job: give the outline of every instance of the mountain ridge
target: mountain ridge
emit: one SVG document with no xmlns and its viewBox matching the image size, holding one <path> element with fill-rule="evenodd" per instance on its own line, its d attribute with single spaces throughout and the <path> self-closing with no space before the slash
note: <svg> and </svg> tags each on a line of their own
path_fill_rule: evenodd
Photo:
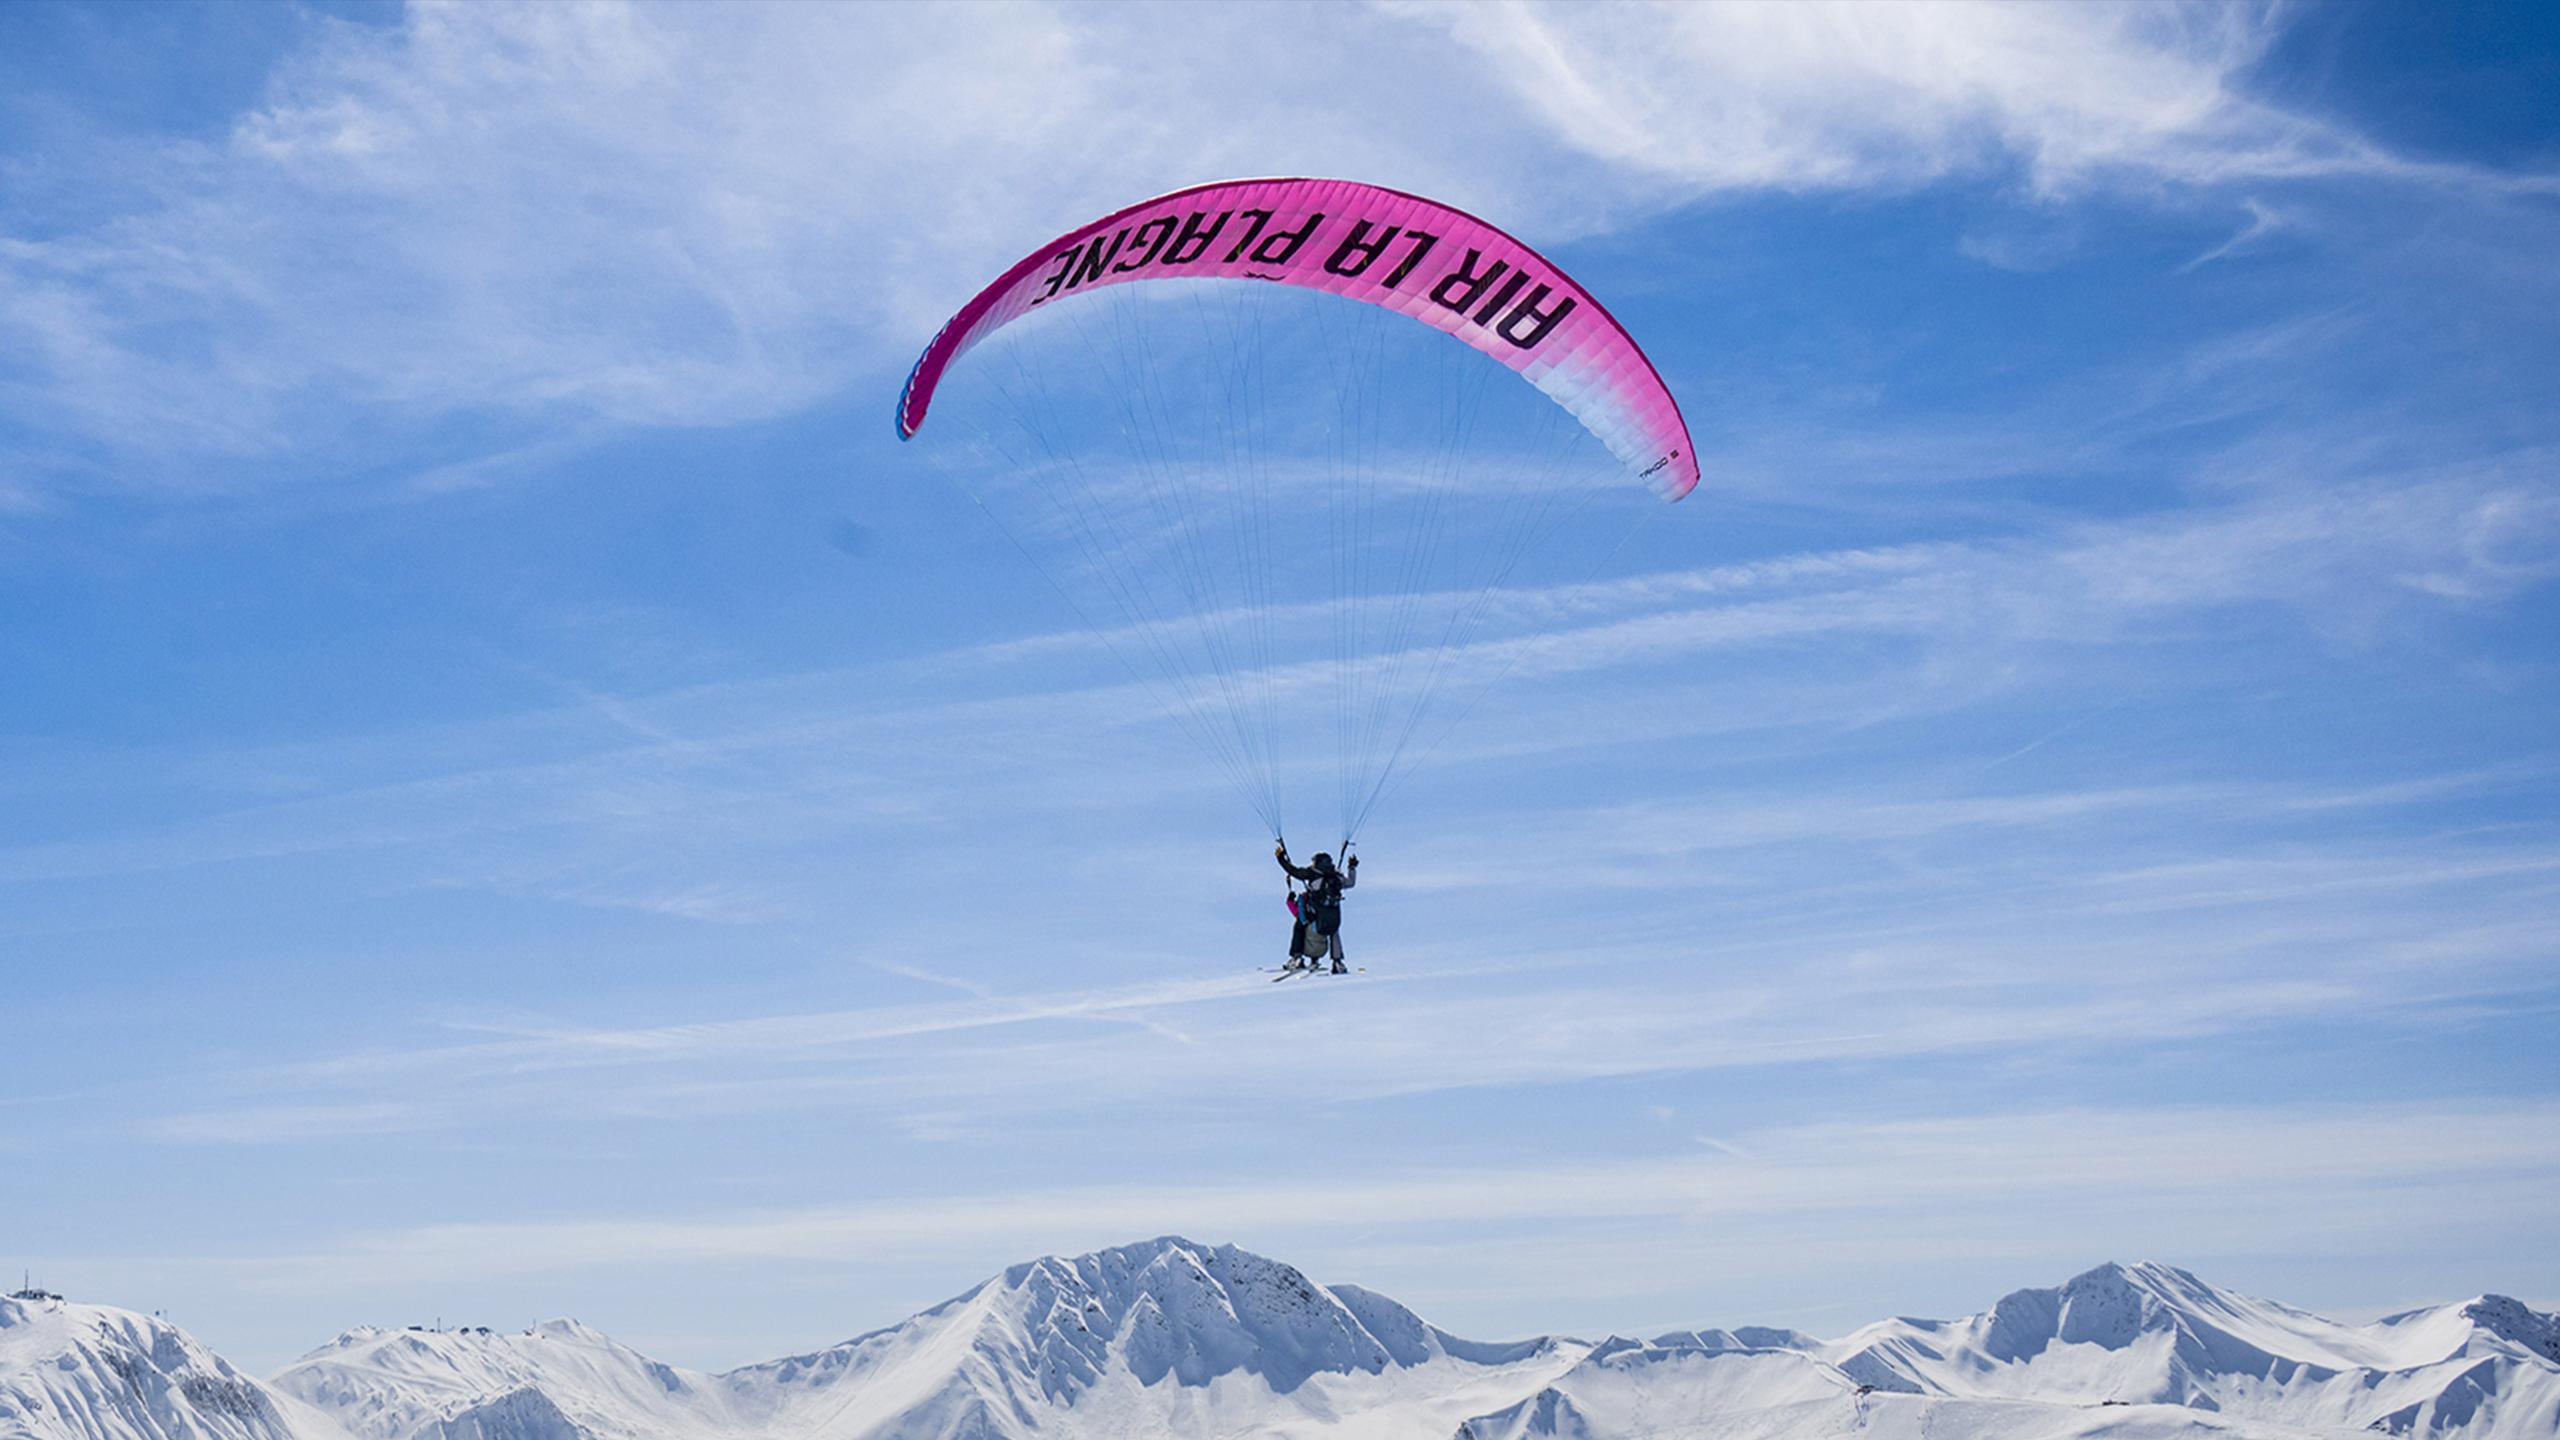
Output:
<svg viewBox="0 0 2560 1440">
<path fill-rule="evenodd" d="M 1702 1328 L 1590 1341 L 1556 1335 L 1487 1343 L 1450 1335 L 1379 1291 L 1317 1282 L 1293 1265 L 1172 1234 L 1076 1256 L 1026 1260 L 907 1320 L 804 1353 L 711 1374 L 661 1363 L 574 1319 L 547 1320 L 519 1331 L 350 1328 L 259 1382 L 164 1322 L 101 1306 L 10 1301 L 0 1315 L 0 1440 L 1123 1440 L 1220 1435 L 1525 1440 L 1692 1436 L 1707 1440 L 1810 1440 L 1853 1432 L 1888 1440 L 2275 1440 L 2376 1433 L 2416 1440 L 2560 1440 L 2560 1318 L 2494 1293 L 2352 1325 L 2217 1287 L 2174 1265 L 2103 1263 L 2053 1286 L 2011 1290 L 1983 1311 L 1949 1320 L 1895 1316 L 1830 1340 L 1779 1327 Z"/>
<path fill-rule="evenodd" d="M 265 1440 L 344 1440 L 334 1424 L 243 1372 L 166 1320 L 112 1307 L 81 1304 L 31 1291 L 0 1299 L 0 1440 Z"/>
<path fill-rule="evenodd" d="M 1641 1345 L 1608 1339 L 1546 1391 L 1470 1424 L 1465 1440 L 1518 1440 L 1607 1434 L 1653 1423 L 1635 1416 L 1667 1407 L 1708 1414 L 1747 1408 L 1764 1416 L 1828 1399 L 1817 1380 L 1846 1382 L 1862 1429 L 1901 1408 L 1922 1407 L 1921 1429 L 1942 1435 L 1949 1415 L 2009 1436 L 2064 1417 L 2005 1415 L 1998 1407 L 2028 1403 L 2055 1409 L 2119 1408 L 2147 1412 L 2149 1427 L 2170 1434 L 2203 1426 L 2302 1434 L 2382 1433 L 2438 1440 L 2541 1440 L 2560 1433 L 2560 1322 L 2508 1297 L 2486 1295 L 2349 1327 L 2297 1308 L 2222 1289 L 2177 1266 L 2103 1263 L 2056 1286 L 2013 1290 L 1984 1311 L 1949 1321 L 1896 1316 L 1830 1342 L 1783 1330 L 1673 1332 Z M 1762 1358 L 1796 1355 L 1830 1375 Z M 1767 1389 L 1781 1377 L 1796 1388 L 1783 1400 Z"/>
</svg>

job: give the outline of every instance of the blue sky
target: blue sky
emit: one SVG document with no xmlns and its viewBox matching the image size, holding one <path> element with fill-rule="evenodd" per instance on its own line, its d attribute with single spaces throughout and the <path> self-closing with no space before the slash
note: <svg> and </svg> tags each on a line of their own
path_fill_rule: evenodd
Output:
<svg viewBox="0 0 2560 1440">
<path fill-rule="evenodd" d="M 79 1296 L 169 1312 L 248 1364 L 273 1365 L 350 1323 L 577 1315 L 674 1362 L 717 1366 L 813 1347 L 907 1314 L 1016 1259 L 1182 1230 L 1386 1290 L 1463 1334 L 1780 1322 L 1827 1333 L 1888 1313 L 1953 1314 L 2107 1258 L 2149 1257 L 2342 1315 L 2494 1290 L 2560 1301 L 2546 1224 L 2560 1157 L 2553 932 L 2560 931 L 2559 626 L 2560 29 L 2530 7 L 1171 10 L 32 5 L 0 9 L 0 1102 L 0 1256 Z M 913 351 L 978 283 L 1044 237 L 1127 200 L 1209 176 L 1339 173 L 1447 197 L 1539 243 L 1630 323 L 1687 406 L 1709 479 L 1617 554 L 1563 664 L 1503 686 L 1372 827 L 1349 933 L 1367 978 L 1272 989 L 1250 973 L 1283 939 L 1259 825 L 1110 663 L 1026 666 L 1001 647 L 1077 629 L 1012 547 L 886 418 Z"/>
</svg>

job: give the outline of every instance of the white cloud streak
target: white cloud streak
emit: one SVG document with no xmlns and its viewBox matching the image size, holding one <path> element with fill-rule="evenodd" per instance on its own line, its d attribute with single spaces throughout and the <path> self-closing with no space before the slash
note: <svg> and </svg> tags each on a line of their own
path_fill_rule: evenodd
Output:
<svg viewBox="0 0 2560 1440">
<path fill-rule="evenodd" d="M 1188 980 L 636 1027 L 482 1024 L 465 1043 L 382 1048 L 203 1077 L 189 1091 L 227 1104 L 145 1120 L 144 1133 L 174 1141 L 267 1142 L 555 1118 L 650 1121 L 813 1111 L 907 1125 L 1047 1115 L 1051 1130 L 1089 1114 L 1218 1115 L 1257 1101 L 1272 1074 L 1321 1073 L 1336 1104 L 1473 1089 L 1972 1054 L 2037 1065 L 2093 1047 L 2155 1046 L 2336 1018 L 2406 1027 L 2460 1024 L 2490 997 L 2530 992 L 2548 956 L 2541 923 L 2560 884 L 2560 852 L 2546 842 L 2490 845 L 2313 838 L 2364 810 L 2389 810 L 2482 779 L 2352 794 L 2221 787 L 1909 800 L 1810 794 L 1558 815 L 1510 842 L 1433 841 L 1446 868 L 1397 877 L 1407 896 L 1631 889 L 1649 895 L 1652 935 L 1557 934 L 1535 942 L 1534 968 L 1508 974 L 1459 949 L 1406 940 L 1394 968 L 1344 998 L 1276 1006 L 1259 978 Z M 1933 850 L 1965 857 L 1958 870 L 1871 875 L 1842 855 L 1890 853 L 1904 872 Z M 2185 838 L 2203 816 L 2268 815 L 2237 843 Z M 1698 874 L 1721 875 L 1733 898 L 1693 883 Z M 1809 863 L 1841 869 L 1827 886 L 1804 873 Z"/>
<path fill-rule="evenodd" d="M 1626 1277 L 1666 1263 L 1694 1271 L 1705 1257 L 1820 1249 L 1856 1233 L 1866 1253 L 1889 1254 L 1932 1240 L 1942 1223 L 1997 1205 L 2014 1224 L 2001 1243 L 2017 1254 L 2187 1234 L 2194 1249 L 2250 1242 L 2277 1250 L 2325 1251 L 2412 1225 L 2528 1223 L 2560 1173 L 2560 1111 L 2545 1102 L 2488 1105 L 2240 1106 L 1974 1115 L 1944 1120 L 1817 1124 L 1743 1131 L 1717 1152 L 1352 1175 L 1262 1172 L 1221 1182 L 1054 1187 L 680 1218 L 643 1216 L 550 1223 L 455 1223 L 355 1235 L 308 1251 L 208 1262 L 263 1290 L 404 1285 L 452 1271 L 524 1273 L 648 1265 L 862 1260 L 874 1255 L 981 1257 L 1076 1251 L 1166 1230 L 1218 1237 L 1297 1231 L 1309 1216 L 1357 1217 L 1364 1232 L 1416 1232 L 1420 1243 L 1480 1243 L 1484 1231 L 1529 1228 L 1579 1254 L 1609 1252 L 1591 1272 Z M 1303 1264 L 1324 1258 L 1320 1240 L 1289 1250 Z"/>
<path fill-rule="evenodd" d="M 1503 594 L 1492 614 L 1513 629 L 1451 655 L 1447 694 L 1465 696 L 1500 673 L 1514 690 L 1676 666 L 1707 654 L 1735 656 L 1819 637 L 1890 638 L 1912 647 L 1915 666 L 1958 652 L 1987 675 L 2070 655 L 2089 645 L 2157 643 L 2165 626 L 2202 624 L 2237 607 L 2266 606 L 2339 641 L 2366 645 L 2418 613 L 2492 605 L 2560 573 L 2560 507 L 2506 466 L 2369 485 L 2280 491 L 2268 499 L 2165 517 L 2064 527 L 2031 540 L 1835 552 Z M 680 820 L 693 845 L 727 836 L 769 847 L 870 814 L 953 813 L 965 790 L 990 781 L 1007 808 L 1021 801 L 1001 777 L 1076 754 L 1151 709 L 1133 685 L 888 705 L 846 698 L 877 693 L 891 677 L 867 672 L 799 677 L 609 700 L 604 742 L 536 763 L 457 764 L 419 776 L 230 811 L 151 834 L 0 849 L 0 885 L 360 850 L 415 854 L 485 837 L 536 837 L 556 857 L 563 830 L 597 835 Z M 695 882 L 644 903 L 664 913 L 751 918 L 773 913 L 772 897 Z M 1090 633 L 986 647 L 909 667 L 911 679 L 1104 645 Z M 1535 743 L 1550 750 L 1613 742 L 1615 698 L 1595 691 L 1579 702 L 1589 715 L 1552 718 Z M 566 880 L 555 868 L 511 883 L 484 862 L 461 882 L 623 903 L 620 879 Z M 495 749 L 527 728 L 559 730 L 567 716 L 482 727 L 486 740 L 402 738 L 403 759 Z M 1731 702 L 1670 722 L 1709 729 L 1729 721 Z M 1052 803 L 1085 805 L 1092 794 L 1071 786 Z M 887 769 L 851 757 L 895 756 Z"/>
</svg>

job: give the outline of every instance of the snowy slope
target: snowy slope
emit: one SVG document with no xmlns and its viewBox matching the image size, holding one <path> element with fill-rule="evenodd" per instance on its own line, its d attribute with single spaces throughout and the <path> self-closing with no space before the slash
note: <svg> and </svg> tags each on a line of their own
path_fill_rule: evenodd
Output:
<svg viewBox="0 0 2560 1440">
<path fill-rule="evenodd" d="M 1386 1298 L 1352 1288 L 1329 1290 L 1287 1266 L 1243 1251 L 1168 1237 L 1070 1259 L 1047 1259 L 1020 1266 L 904 1324 L 810 1355 L 736 1372 L 724 1378 L 781 1433 L 835 1440 L 1009 1440 L 1027 1436 L 1446 1435 L 1487 1400 L 1536 1389 L 1580 1358 L 1582 1346 L 1556 1340 L 1490 1347 L 1449 1337 Z"/>
<path fill-rule="evenodd" d="M 114 1308 L 55 1299 L 0 1299 L 0 1440 L 338 1440 L 340 1432 L 328 1420 L 271 1391 L 164 1321 Z"/>
<path fill-rule="evenodd" d="M 2014 1291 L 1985 1312 L 1953 1321 L 1898 1319 L 1875 1323 L 1835 1342 L 1770 1328 L 1677 1332 L 1646 1343 L 1608 1340 L 1546 1390 L 1469 1423 L 1463 1440 L 1529 1440 L 1533 1437 L 1688 1436 L 1741 1440 L 1905 1432 L 1938 1440 L 2093 1435 L 2169 1440 L 2205 1434 L 2284 1436 L 2374 1431 L 2428 1440 L 2547 1440 L 2560 1435 L 2560 1321 L 2496 1295 L 2348 1327 L 2290 1307 L 2222 1290 L 2171 1266 L 2101 1266 L 2054 1288 Z"/>
<path fill-rule="evenodd" d="M 1730 1347 L 1719 1344 L 1643 1343 L 1614 1338 L 1601 1345 L 1553 1385 L 1505 1409 L 1471 1421 L 1458 1432 L 1462 1440 L 1527 1440 L 1527 1436 L 1594 1440 L 1603 1436 L 1712 1435 L 1723 1437 L 1837 1433 L 1853 1423 L 1860 1407 L 1858 1387 L 1827 1363 L 1794 1351 Z"/>
<path fill-rule="evenodd" d="M 720 1381 L 651 1360 L 574 1321 L 555 1319 L 512 1334 L 477 1328 L 443 1331 L 355 1328 L 273 1376 L 275 1387 L 332 1415 L 356 1440 L 632 1440 L 659 1435 L 728 1433 L 736 1428 Z"/>
<path fill-rule="evenodd" d="M 2247 1422 L 2173 1406 L 2094 1408 L 2015 1400 L 1965 1400 L 1878 1392 L 1752 1409 L 1726 1409 L 1723 1384 L 1711 1373 L 1718 1362 L 1662 1358 L 1623 1377 L 1624 1383 L 1556 1387 L 1507 1411 L 1469 1423 L 1457 1440 L 1839 1440 L 1853 1435 L 1861 1440 L 2310 1440 L 2310 1433 Z"/>
<path fill-rule="evenodd" d="M 2368 1326 L 2345 1326 L 2278 1303 L 2223 1291 L 2180 1269 L 2147 1263 L 2101 1266 L 2054 1288 L 2014 1291 L 1985 1313 L 1952 1322 L 1894 1320 L 1875 1325 L 1817 1351 L 1855 1379 L 1887 1389 L 1970 1398 L 2009 1397 L 2080 1403 L 2170 1404 L 2297 1427 L 2426 1435 L 2458 1427 L 2474 1440 L 2553 1435 L 2560 1359 L 2551 1318 L 2499 1296 L 2399 1316 Z"/>
</svg>

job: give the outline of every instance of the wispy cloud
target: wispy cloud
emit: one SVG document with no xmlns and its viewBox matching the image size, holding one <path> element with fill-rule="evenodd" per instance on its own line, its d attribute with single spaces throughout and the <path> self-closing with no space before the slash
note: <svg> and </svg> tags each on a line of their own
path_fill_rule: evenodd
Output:
<svg viewBox="0 0 2560 1440">
<path fill-rule="evenodd" d="M 2341 793 L 2242 785 L 1895 799 L 1845 793 L 1749 797 L 1559 814 L 1491 843 L 1443 836 L 1419 847 L 1439 863 L 1396 877 L 1406 905 L 1543 891 L 1654 896 L 1644 929 L 1539 935 L 1511 971 L 1422 938 L 1396 946 L 1398 963 L 1345 999 L 1282 1007 L 1253 975 L 981 994 L 919 1003 L 618 1027 L 555 1021 L 470 1021 L 464 1042 L 375 1047 L 200 1076 L 189 1092 L 220 1104 L 142 1120 L 144 1134 L 183 1141 L 261 1141 L 550 1119 L 603 1120 L 817 1112 L 882 1121 L 1036 1115 L 1216 1115 L 1254 1102 L 1276 1073 L 1323 1073 L 1331 1103 L 1618 1077 L 1753 1071 L 1967 1054 L 2045 1065 L 2099 1048 L 2178 1043 L 2337 1018 L 2408 1028 L 2465 1024 L 2486 997 L 2533 991 L 2546 954 L 2540 922 L 2560 887 L 2560 852 L 2547 839 L 2357 840 L 2332 833 L 2356 815 L 2442 802 L 2484 782 L 2475 776 Z"/>
<path fill-rule="evenodd" d="M 1173 1229 L 1209 1237 L 1306 1236 L 1285 1253 L 1322 1265 L 1336 1246 L 1311 1233 L 1308 1217 L 1351 1216 L 1406 1243 L 1483 1243 L 1485 1228 L 1535 1227 L 1614 1287 L 1663 1264 L 1696 1277 L 1752 1251 L 1785 1253 L 1859 1235 L 1861 1254 L 1899 1254 L 1979 1207 L 1997 1205 L 2012 1218 L 2003 1253 L 2041 1255 L 2185 1236 L 2187 1248 L 2322 1249 L 2414 1223 L 2514 1224 L 2531 1218 L 2560 1166 L 2560 1115 L 2549 1104 L 2462 1106 L 2233 1106 L 2102 1112 L 2063 1110 L 1748 1130 L 1718 1151 L 1517 1166 L 1409 1170 L 1400 1174 L 1255 1173 L 1224 1182 L 1068 1186 L 694 1217 L 632 1215 L 557 1223 L 446 1224 L 350 1235 L 307 1251 L 209 1261 L 258 1289 L 402 1284 L 458 1268 L 530 1272 L 650 1265 L 855 1260 L 880 1251 L 968 1258 L 1072 1251 Z M 1523 1301 L 1555 1281 L 1524 1256 Z M 1611 1227 L 1633 1220 L 1674 1227 L 1631 1232 Z"/>
<path fill-rule="evenodd" d="M 2256 245 L 2266 237 L 2285 228 L 2289 223 L 2282 212 L 2254 199 L 2246 199 L 2242 202 L 2249 219 L 2243 227 L 2226 239 L 2204 251 L 2177 268 L 2177 273 L 2186 273 L 2242 252 Z"/>
<path fill-rule="evenodd" d="M 978 648 L 895 668 L 782 677 L 642 696 L 579 693 L 575 706 L 433 737 L 397 736 L 399 780 L 363 766 L 309 794 L 228 810 L 153 831 L 0 849 L 0 884 L 348 852 L 411 857 L 411 885 L 459 886 L 717 920 L 789 914 L 799 905 L 779 876 L 664 880 L 621 868 L 630 839 L 682 831 L 684 847 L 758 851 L 916 813 L 964 814 L 971 794 L 1010 808 L 1021 800 L 1009 777 L 1119 739 L 1156 701 L 1130 683 L 916 703 L 872 698 L 919 678 L 1099 651 L 1110 638 L 1084 632 Z M 2550 577 L 2560 511 L 2505 466 L 2377 484 L 2298 490 L 2172 515 L 2062 525 L 2011 540 L 1859 549 L 1496 593 L 1487 611 L 1490 636 L 1446 655 L 1445 693 L 1465 697 L 1499 674 L 1525 693 L 1554 693 L 1533 733 L 1469 732 L 1443 760 L 1617 744 L 1619 698 L 1590 684 L 1609 675 L 1647 675 L 1701 654 L 1746 655 L 1819 637 L 1861 637 L 1911 646 L 1905 665 L 1942 672 L 1953 654 L 1972 672 L 2014 689 L 2035 666 L 2086 665 L 2091 645 L 2156 642 L 2164 626 L 2205 624 L 2235 607 L 2270 606 L 2313 632 L 2364 645 L 2434 609 L 2490 606 Z M 1645 722 L 1668 735 L 1732 725 L 1756 684 L 1745 671 L 1716 704 Z M 1816 713 L 1855 713 L 1850 693 L 1890 688 L 1885 672 L 1843 677 Z M 1090 777 L 1044 802 L 1082 806 L 1112 783 L 1082 759 L 1057 773 Z M 1289 689 L 1332 682 L 1329 661 L 1243 682 Z M 326 753 L 242 760 L 320 776 L 342 763 Z M 548 736 L 545 759 L 526 763 L 509 746 L 527 732 Z M 1927 688 L 1902 685 L 1901 703 L 1919 703 Z M 182 771 L 216 762 L 173 756 Z"/>
<path fill-rule="evenodd" d="M 212 462 L 295 451 L 328 465 L 451 416 L 473 421 L 476 453 L 418 473 L 426 489 L 471 483 L 574 430 L 711 424 L 785 413 L 885 365 L 1025 242 L 1116 202 L 1207 174 L 1337 170 L 1444 194 L 1549 233 L 1600 230 L 1710 191 L 1912 187 L 1954 173 L 2015 164 L 2052 192 L 2109 180 L 2208 186 L 2335 174 L 2442 177 L 2338 126 L 2249 97 L 2245 74 L 2279 28 L 2279 11 L 2259 7 L 1709 6 L 1223 11 L 1009 6 L 990 24 L 926 7 L 692 9 L 424 4 L 384 27 L 325 23 L 271 78 L 264 102 L 214 141 L 118 160 L 124 206 L 104 223 L 29 231 L 0 243 L 0 322 L 28 367 L 8 411 L 64 470 L 111 451 L 120 485 L 259 487 L 281 472 Z M 1482 103 L 1487 66 L 1518 107 Z M 1331 76 L 1320 90 L 1255 77 Z"/>
<path fill-rule="evenodd" d="M 360 1103 L 269 1106 L 171 1114 L 146 1123 L 143 1133 L 155 1139 L 186 1143 L 239 1144 L 254 1145 L 306 1142 L 353 1134 L 380 1135 L 436 1127 L 450 1120 L 431 1105 L 386 1101 Z"/>
<path fill-rule="evenodd" d="M 1518 3 L 1450 9 L 1414 5 L 1400 12 L 1436 22 L 1494 64 L 1519 101 L 1545 116 L 1561 137 L 1593 158 L 1700 190 L 1758 187 L 1805 189 L 1912 186 L 1958 172 L 2017 166 L 2044 192 L 2066 192 L 2122 178 L 2196 186 L 2310 176 L 2360 175 L 2551 186 L 2551 177 L 2517 177 L 2405 159 L 2341 126 L 2251 97 L 2246 75 L 2283 28 L 2277 5 L 2084 5 L 2038 9 L 1954 3 L 1872 7 L 1853 4 L 1557 6 Z"/>
</svg>

